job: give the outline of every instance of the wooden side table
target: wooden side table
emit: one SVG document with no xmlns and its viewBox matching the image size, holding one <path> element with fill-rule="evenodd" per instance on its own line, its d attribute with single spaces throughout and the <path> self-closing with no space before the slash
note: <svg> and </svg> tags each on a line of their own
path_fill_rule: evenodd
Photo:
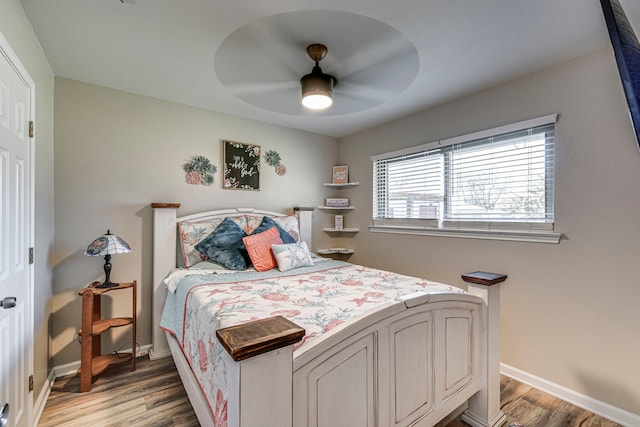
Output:
<svg viewBox="0 0 640 427">
<path fill-rule="evenodd" d="M 82 326 L 79 332 L 81 339 L 81 366 L 78 372 L 81 378 L 80 392 L 91 391 L 93 377 L 101 373 L 113 364 L 132 361 L 132 371 L 135 371 L 136 351 L 136 311 L 137 281 L 127 283 L 121 283 L 114 287 L 108 288 L 96 288 L 101 282 L 95 282 L 79 292 L 82 297 Z M 101 312 L 101 296 L 106 293 L 124 289 L 132 289 L 132 304 L 131 317 L 123 317 L 102 319 Z M 101 334 L 113 327 L 122 327 L 123 326 L 132 325 L 132 353 L 108 354 L 101 354 Z"/>
</svg>

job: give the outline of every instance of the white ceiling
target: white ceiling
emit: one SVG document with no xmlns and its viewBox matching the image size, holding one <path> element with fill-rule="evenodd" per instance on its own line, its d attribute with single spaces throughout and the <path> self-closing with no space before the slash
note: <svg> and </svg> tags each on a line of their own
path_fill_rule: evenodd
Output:
<svg viewBox="0 0 640 427">
<path fill-rule="evenodd" d="M 305 0 L 123 0 L 22 0 L 23 7 L 57 76 L 339 138 L 484 89 L 570 59 L 610 46 L 599 0 L 326 0 L 321 2 Z M 334 107 L 323 113 L 310 113 L 299 108 L 298 79 L 314 66 L 304 51 L 307 43 L 326 43 L 330 52 L 320 64 L 324 71 L 337 77 Z M 636 31 L 640 35 L 640 1 L 619 0 Z M 348 91 L 354 90 L 370 101 L 351 106 Z"/>
</svg>

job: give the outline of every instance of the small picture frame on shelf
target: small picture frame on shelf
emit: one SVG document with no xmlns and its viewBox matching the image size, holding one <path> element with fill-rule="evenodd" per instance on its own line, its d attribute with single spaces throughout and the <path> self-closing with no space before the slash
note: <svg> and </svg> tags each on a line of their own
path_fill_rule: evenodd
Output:
<svg viewBox="0 0 640 427">
<path fill-rule="evenodd" d="M 344 165 L 342 166 L 334 166 L 333 168 L 332 179 L 332 184 L 347 184 L 348 182 L 348 166 Z"/>
<path fill-rule="evenodd" d="M 335 230 L 343 230 L 343 215 L 335 215 L 334 222 L 334 226 Z"/>
</svg>

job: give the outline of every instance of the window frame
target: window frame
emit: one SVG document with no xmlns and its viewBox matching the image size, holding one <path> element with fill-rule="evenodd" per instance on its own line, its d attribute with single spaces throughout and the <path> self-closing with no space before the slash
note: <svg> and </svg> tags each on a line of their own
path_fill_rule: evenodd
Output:
<svg viewBox="0 0 640 427">
<path fill-rule="evenodd" d="M 376 171 L 376 161 L 393 159 L 394 157 L 415 155 L 437 149 L 470 142 L 547 125 L 555 125 L 557 121 L 557 114 L 549 115 L 442 140 L 372 156 L 373 177 L 372 224 L 367 228 L 374 232 L 439 236 L 467 238 L 534 242 L 547 243 L 558 243 L 563 235 L 555 231 L 555 204 L 554 195 L 549 194 L 545 190 L 546 203 L 550 203 L 554 219 L 550 221 L 462 220 L 438 219 L 398 218 L 374 218 L 378 210 L 378 188 L 379 178 Z M 555 158 L 552 164 L 546 163 L 546 168 L 555 168 Z M 555 187 L 555 170 L 551 170 L 554 182 Z M 555 157 L 555 129 L 553 154 Z M 448 178 L 444 174 L 445 186 Z M 445 191 L 445 198 L 449 194 Z"/>
</svg>

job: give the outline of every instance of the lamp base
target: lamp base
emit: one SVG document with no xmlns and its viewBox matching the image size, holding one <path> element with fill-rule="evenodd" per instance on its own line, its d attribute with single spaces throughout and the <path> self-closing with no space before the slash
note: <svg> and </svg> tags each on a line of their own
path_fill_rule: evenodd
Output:
<svg viewBox="0 0 640 427">
<path fill-rule="evenodd" d="M 97 288 L 110 288 L 119 286 L 119 283 L 115 283 L 108 281 L 110 282 L 105 282 L 99 285 L 95 286 Z"/>
<path fill-rule="evenodd" d="M 109 254 L 105 255 L 104 273 L 105 271 L 105 281 L 101 284 L 95 287 L 98 288 L 108 288 L 117 287 L 119 283 L 115 283 L 111 282 L 110 278 L 110 274 L 112 267 L 112 266 L 110 262 L 111 256 L 112 255 Z"/>
</svg>

